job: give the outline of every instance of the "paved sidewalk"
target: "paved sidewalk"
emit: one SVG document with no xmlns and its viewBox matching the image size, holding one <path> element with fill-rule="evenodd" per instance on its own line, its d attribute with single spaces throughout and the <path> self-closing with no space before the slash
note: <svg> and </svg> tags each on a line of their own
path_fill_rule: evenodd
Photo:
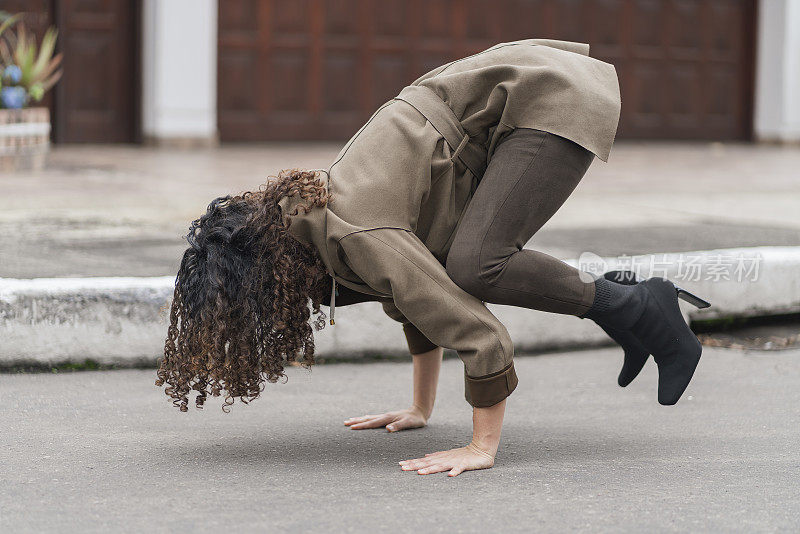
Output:
<svg viewBox="0 0 800 534">
<path fill-rule="evenodd" d="M 456 359 L 444 362 L 438 404 L 429 428 L 389 435 L 384 431 L 350 431 L 341 424 L 346 417 L 406 406 L 410 389 L 409 363 L 319 365 L 310 372 L 292 367 L 288 383 L 267 385 L 265 396 L 248 406 L 236 404 L 229 415 L 221 412 L 218 398 L 204 409 L 183 414 L 172 408 L 161 390 L 153 386 L 154 370 L 2 376 L 0 455 L 4 481 L 0 496 L 0 532 L 168 532 L 197 530 L 243 532 L 288 531 L 305 532 L 565 532 L 767 532 L 800 530 L 800 375 L 795 372 L 800 351 L 748 352 L 706 348 L 695 379 L 676 407 L 659 407 L 655 397 L 656 367 L 650 362 L 629 389 L 617 388 L 615 380 L 622 354 L 614 349 L 517 358 L 520 386 L 510 399 L 502 446 L 495 468 L 451 478 L 400 472 L 396 461 L 465 443 L 471 431 L 470 409 L 463 399 L 462 366 Z"/>
<path fill-rule="evenodd" d="M 257 188 L 269 174 L 291 167 L 312 168 L 327 167 L 341 147 L 340 143 L 288 143 L 177 152 L 150 148 L 101 146 L 57 147 L 51 155 L 49 169 L 39 172 L 0 175 L 0 197 L 6 200 L 0 215 L 0 277 L 17 278 L 78 276 L 149 276 L 174 275 L 185 243 L 181 240 L 191 220 L 202 214 L 208 202 L 218 195 Z M 562 258 L 575 258 L 585 251 L 603 256 L 771 245 L 800 246 L 800 178 L 800 148 L 743 144 L 618 142 L 607 164 L 596 160 L 574 194 L 529 245 Z"/>
</svg>

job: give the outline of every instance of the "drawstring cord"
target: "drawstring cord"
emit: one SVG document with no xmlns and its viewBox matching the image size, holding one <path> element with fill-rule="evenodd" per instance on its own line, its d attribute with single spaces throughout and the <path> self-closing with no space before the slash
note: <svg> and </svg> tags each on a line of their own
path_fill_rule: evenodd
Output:
<svg viewBox="0 0 800 534">
<path fill-rule="evenodd" d="M 336 282 L 335 278 L 331 275 L 332 281 L 332 286 L 330 301 L 330 324 L 333 325 L 335 324 L 334 318 L 335 310 L 335 298 L 337 293 Z"/>
</svg>

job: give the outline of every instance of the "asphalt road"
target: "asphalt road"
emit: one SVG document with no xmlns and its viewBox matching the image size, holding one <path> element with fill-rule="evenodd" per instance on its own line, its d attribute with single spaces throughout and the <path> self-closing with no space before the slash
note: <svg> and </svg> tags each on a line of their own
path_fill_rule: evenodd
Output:
<svg viewBox="0 0 800 534">
<path fill-rule="evenodd" d="M 510 399 L 502 445 L 495 468 L 448 478 L 444 475 L 421 476 L 400 471 L 396 461 L 467 443 L 471 427 L 470 409 L 463 399 L 462 365 L 456 359 L 444 362 L 438 406 L 427 429 L 391 434 L 381 431 L 350 431 L 341 424 L 346 417 L 405 406 L 410 395 L 409 363 L 325 364 L 311 371 L 291 368 L 288 383 L 268 385 L 263 399 L 223 414 L 217 398 L 203 411 L 177 412 L 153 383 L 154 371 L 122 371 L 0 376 L 0 473 L 0 532 L 154 532 L 197 531 L 267 532 L 284 531 L 322 532 L 651 531 L 797 531 L 800 527 L 800 350 L 749 353 L 707 348 L 694 381 L 677 407 L 660 407 L 655 400 L 656 367 L 650 362 L 641 377 L 625 390 L 615 385 L 621 354 L 613 349 L 517 358 L 520 386 Z"/>
</svg>

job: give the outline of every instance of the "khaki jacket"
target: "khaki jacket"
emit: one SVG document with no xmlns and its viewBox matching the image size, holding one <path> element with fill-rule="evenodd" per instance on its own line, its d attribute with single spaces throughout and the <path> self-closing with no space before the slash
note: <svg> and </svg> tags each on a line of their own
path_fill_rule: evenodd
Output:
<svg viewBox="0 0 800 534">
<path fill-rule="evenodd" d="M 330 167 L 319 174 L 332 196 L 327 206 L 294 215 L 296 196 L 279 201 L 285 217 L 292 219 L 290 233 L 299 240 L 316 248 L 334 281 L 334 293 L 338 285 L 382 302 L 388 315 L 404 324 L 412 354 L 437 345 L 457 351 L 465 366 L 466 400 L 474 406 L 490 406 L 506 398 L 518 384 L 513 365 L 513 345 L 506 329 L 481 301 L 461 289 L 447 275 L 444 264 L 459 221 L 499 141 L 516 127 L 540 129 L 570 139 L 606 161 L 615 136 L 621 102 L 615 67 L 589 57 L 587 44 L 532 39 L 498 44 L 478 54 L 443 65 L 414 81 L 395 98 L 382 105 L 342 149 Z M 332 296 L 331 318 L 336 305 Z"/>
</svg>

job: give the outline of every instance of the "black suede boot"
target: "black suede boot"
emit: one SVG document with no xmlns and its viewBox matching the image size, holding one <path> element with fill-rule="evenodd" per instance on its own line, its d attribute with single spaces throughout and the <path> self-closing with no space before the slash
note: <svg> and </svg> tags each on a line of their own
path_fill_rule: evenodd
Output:
<svg viewBox="0 0 800 534">
<path fill-rule="evenodd" d="M 604 278 L 595 279 L 596 290 L 595 302 L 583 317 L 590 318 L 602 326 L 632 334 L 646 351 L 653 355 L 659 370 L 658 401 L 665 406 L 675 404 L 688 386 L 699 361 L 702 350 L 701 344 L 683 319 L 678 304 L 678 296 L 683 293 L 685 299 L 700 307 L 706 307 L 708 303 L 676 287 L 670 282 L 662 278 L 652 278 L 633 285 L 616 284 Z M 701 306 L 698 302 L 706 304 Z"/>
<path fill-rule="evenodd" d="M 622 387 L 626 387 L 638 376 L 645 364 L 649 356 L 649 352 L 645 349 L 636 337 L 631 332 L 623 330 L 619 330 L 597 323 L 606 333 L 613 340 L 624 350 L 624 359 L 622 368 L 618 376 L 618 385 Z M 605 279 L 614 283 L 626 285 L 635 285 L 638 281 L 635 274 L 631 271 L 618 270 L 606 272 L 603 276 Z"/>
</svg>

